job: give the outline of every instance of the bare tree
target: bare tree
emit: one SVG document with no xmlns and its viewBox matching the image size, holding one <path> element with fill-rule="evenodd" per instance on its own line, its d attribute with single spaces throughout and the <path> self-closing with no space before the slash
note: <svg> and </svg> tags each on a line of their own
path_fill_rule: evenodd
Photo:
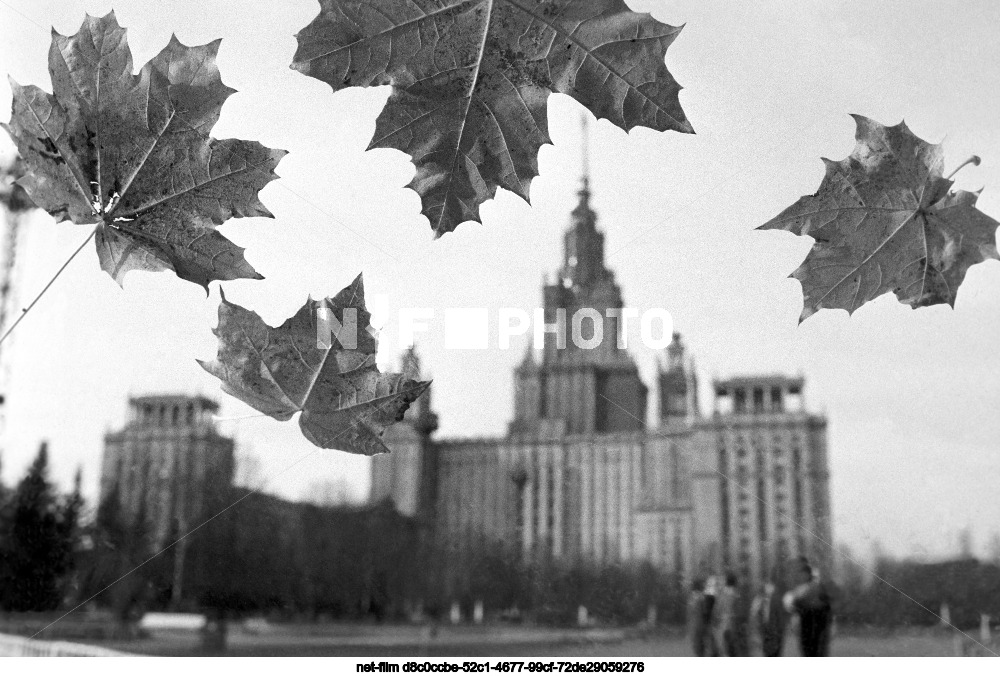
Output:
<svg viewBox="0 0 1000 676">
<path fill-rule="evenodd" d="M 352 483 L 345 479 L 340 478 L 336 479 L 326 479 L 312 482 L 303 494 L 302 499 L 307 502 L 320 506 L 329 507 L 349 505 L 354 505 L 361 502 L 360 498 Z"/>
<path fill-rule="evenodd" d="M 234 485 L 253 490 L 262 490 L 266 482 L 262 464 L 259 458 L 247 449 L 241 449 L 237 454 L 235 460 Z"/>
<path fill-rule="evenodd" d="M 991 535 L 986 552 L 988 561 L 1000 566 L 1000 532 L 995 532 Z"/>
</svg>

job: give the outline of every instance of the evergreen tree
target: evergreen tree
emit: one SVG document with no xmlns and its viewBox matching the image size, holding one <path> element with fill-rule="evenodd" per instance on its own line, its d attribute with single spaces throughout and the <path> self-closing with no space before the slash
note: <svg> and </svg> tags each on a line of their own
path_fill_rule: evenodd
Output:
<svg viewBox="0 0 1000 676">
<path fill-rule="evenodd" d="M 119 488 L 115 485 L 100 501 L 91 534 L 93 545 L 86 570 L 83 577 L 83 597 L 88 598 L 96 596 L 96 603 L 112 608 L 119 620 L 125 625 L 150 603 L 152 595 L 150 588 L 152 575 L 161 572 L 155 564 L 142 565 L 152 554 L 151 534 L 145 508 L 145 501 L 140 501 L 138 511 L 129 518 L 122 508 Z"/>
<path fill-rule="evenodd" d="M 62 601 L 62 585 L 66 576 L 72 569 L 77 527 L 76 522 L 82 502 L 78 495 L 63 505 L 48 478 L 48 461 L 47 444 L 43 442 L 36 458 L 8 501 L 0 527 L 0 559 L 4 560 L 0 568 L 0 608 L 10 611 L 42 611 L 56 609 Z"/>
<path fill-rule="evenodd" d="M 9 494 L 5 485 L 0 480 L 0 610 L 5 609 L 5 594 L 3 590 L 9 588 L 11 578 L 9 557 L 7 553 L 7 544 L 6 537 L 10 521 L 9 514 Z"/>
<path fill-rule="evenodd" d="M 62 550 L 60 554 L 66 562 L 68 575 L 64 585 L 66 594 L 70 599 L 76 599 L 79 595 L 80 581 L 78 575 L 81 554 L 83 533 L 80 523 L 84 508 L 84 501 L 82 495 L 82 468 L 78 468 L 74 478 L 74 485 L 73 490 L 66 498 L 62 506 L 60 524 L 61 544 Z"/>
</svg>

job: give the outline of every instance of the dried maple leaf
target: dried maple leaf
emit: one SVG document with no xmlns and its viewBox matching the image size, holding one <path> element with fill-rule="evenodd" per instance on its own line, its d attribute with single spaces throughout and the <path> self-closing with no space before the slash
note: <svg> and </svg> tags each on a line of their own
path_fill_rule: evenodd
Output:
<svg viewBox="0 0 1000 676">
<path fill-rule="evenodd" d="M 180 277 L 204 286 L 214 279 L 261 278 L 244 259 L 242 250 L 214 229 L 230 217 L 271 216 L 256 194 L 277 175 L 272 171 L 285 153 L 250 141 L 208 138 L 226 99 L 235 91 L 222 83 L 215 61 L 220 41 L 189 48 L 174 39 L 135 76 L 125 30 L 118 25 L 113 12 L 100 19 L 87 16 L 78 34 L 67 37 L 54 32 L 48 60 L 54 94 L 11 82 L 14 96 L 11 123 L 6 126 L 27 166 L 27 175 L 20 181 L 33 201 L 60 221 L 67 220 L 80 224 L 96 224 L 96 240 L 100 264 L 120 284 L 128 270 L 173 270 Z"/>
<path fill-rule="evenodd" d="M 570 95 L 596 114 L 627 130 L 639 126 L 693 133 L 677 98 L 680 87 L 664 65 L 665 52 L 681 30 L 629 10 L 622 0 L 321 0 L 319 16 L 297 35 L 299 45 L 291 67 L 331 85 L 335 91 L 351 86 L 393 85 L 393 92 L 378 119 L 370 147 L 394 148 L 410 154 L 418 171 L 409 186 L 420 195 L 424 213 L 438 237 L 468 220 L 480 221 L 479 206 L 502 187 L 529 201 L 530 180 L 538 174 L 537 151 L 549 141 L 546 102 L 551 91 Z"/>
<path fill-rule="evenodd" d="M 864 116 L 855 115 L 857 145 L 848 158 L 838 162 L 823 158 L 827 172 L 816 195 L 805 196 L 758 229 L 781 229 L 817 240 L 801 266 L 790 275 L 802 283 L 804 304 L 800 322 L 822 308 L 841 308 L 851 313 L 867 302 L 891 290 L 902 303 L 915 307 L 944 303 L 954 306 L 957 291 L 969 267 L 990 258 L 997 259 L 996 229 L 1000 223 L 975 208 L 979 192 L 949 191 L 954 182 L 943 176 L 943 153 L 940 145 L 930 144 L 915 136 L 903 123 L 889 128 Z"/>
<path fill-rule="evenodd" d="M 315 445 L 366 455 L 389 452 L 381 439 L 386 427 L 402 419 L 407 408 L 429 387 L 430 381 L 415 381 L 402 374 L 380 373 L 375 363 L 377 343 L 365 305 L 362 278 L 359 274 L 352 284 L 321 304 L 308 300 L 297 313 L 277 328 L 270 327 L 255 313 L 222 299 L 219 310 L 219 323 L 214 332 L 220 342 L 216 360 L 210 363 L 198 361 L 207 371 L 221 380 L 224 391 L 277 420 L 285 421 L 300 412 L 299 424 L 305 436 Z M 337 320 L 321 326 L 316 310 L 322 306 Z M 327 327 L 341 327 L 325 337 L 321 330 Z M 328 346 L 321 346 L 319 341 L 327 339 Z"/>
</svg>

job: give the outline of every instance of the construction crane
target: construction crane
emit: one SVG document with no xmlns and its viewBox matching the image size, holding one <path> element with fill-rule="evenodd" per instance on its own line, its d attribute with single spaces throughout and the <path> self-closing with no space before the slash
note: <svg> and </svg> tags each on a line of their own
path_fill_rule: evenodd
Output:
<svg viewBox="0 0 1000 676">
<path fill-rule="evenodd" d="M 19 230 L 23 216 L 35 208 L 34 204 L 20 185 L 15 182 L 24 174 L 23 162 L 19 158 L 0 166 L 0 205 L 2 205 L 3 218 L 2 249 L 0 249 L 0 332 L 7 327 L 12 307 L 16 302 L 14 283 Z M 0 432 L 5 430 L 7 386 L 9 380 L 4 358 L 5 347 L 0 343 Z"/>
</svg>

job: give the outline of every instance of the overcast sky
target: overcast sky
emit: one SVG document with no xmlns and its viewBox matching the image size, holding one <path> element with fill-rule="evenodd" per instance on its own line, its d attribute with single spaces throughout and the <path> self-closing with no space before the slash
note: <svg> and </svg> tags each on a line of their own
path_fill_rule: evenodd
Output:
<svg viewBox="0 0 1000 676">
<path fill-rule="evenodd" d="M 984 162 L 958 174 L 958 188 L 985 189 L 978 205 L 1000 217 L 1000 42 L 1000 4 L 987 0 L 946 7 L 937 2 L 732 2 L 628 0 L 630 5 L 670 24 L 687 24 L 667 55 L 667 66 L 685 88 L 679 96 L 698 135 L 621 130 L 604 121 L 590 125 L 592 186 L 610 261 L 631 307 L 666 307 L 698 360 L 706 409 L 712 376 L 776 371 L 805 374 L 807 404 L 828 415 L 835 539 L 864 555 L 875 541 L 899 555 L 937 555 L 954 550 L 956 531 L 970 526 L 979 549 L 1000 525 L 1000 356 L 1000 262 L 972 267 L 953 310 L 945 306 L 913 311 L 886 295 L 855 313 L 824 311 L 799 326 L 800 284 L 788 278 L 810 248 L 811 239 L 753 229 L 820 184 L 823 156 L 839 160 L 854 148 L 852 112 L 892 125 L 904 118 L 916 135 L 945 145 L 947 171 L 974 151 Z M 319 10 L 315 0 L 285 0 L 250 4 L 210 0 L 88 2 L 81 0 L 4 0 L 0 7 L 0 72 L 51 91 L 46 62 L 50 25 L 63 34 L 76 33 L 86 12 L 100 16 L 114 7 L 139 67 L 166 45 L 172 31 L 189 46 L 223 37 L 219 60 L 223 81 L 240 91 L 227 101 L 213 135 L 249 139 L 290 151 L 261 197 L 277 218 L 232 220 L 221 228 L 266 280 L 226 282 L 227 297 L 278 325 L 306 300 L 334 294 L 363 270 L 368 295 L 384 294 L 391 318 L 399 307 L 432 307 L 439 321 L 446 307 L 536 307 L 542 276 L 558 267 L 562 234 L 576 199 L 580 161 L 579 104 L 559 94 L 549 99 L 552 146 L 543 147 L 531 205 L 506 192 L 482 209 L 485 225 L 468 223 L 436 242 L 408 183 L 414 171 L 406 156 L 390 149 L 364 152 L 389 89 L 331 91 L 327 85 L 289 70 L 297 33 Z M 127 395 L 161 391 L 198 392 L 220 399 L 225 417 L 249 416 L 255 411 L 221 393 L 217 382 L 194 362 L 214 356 L 218 283 L 206 300 L 201 289 L 170 274 L 132 273 L 121 290 L 99 266 L 91 243 L 3 346 L 10 380 L 2 475 L 10 483 L 21 475 L 43 437 L 50 440 L 54 476 L 65 485 L 80 464 L 90 496 L 96 493 L 103 433 L 122 424 Z M 512 412 L 512 370 L 524 350 L 446 351 L 441 320 L 417 344 L 431 375 L 442 436 L 501 435 Z M 268 489 L 297 499 L 324 477 L 348 477 L 361 495 L 367 490 L 367 459 L 313 449 L 294 423 L 251 417 L 220 423 L 258 461 Z M 41 213 L 26 223 L 21 252 L 20 300 L 28 301 L 88 234 L 88 226 L 58 225 Z M 385 324 L 379 362 L 392 364 L 397 352 L 396 322 Z M 655 355 L 639 347 L 633 351 L 651 384 Z M 9 110 L 10 89 L 0 82 L 0 109 Z"/>
</svg>

